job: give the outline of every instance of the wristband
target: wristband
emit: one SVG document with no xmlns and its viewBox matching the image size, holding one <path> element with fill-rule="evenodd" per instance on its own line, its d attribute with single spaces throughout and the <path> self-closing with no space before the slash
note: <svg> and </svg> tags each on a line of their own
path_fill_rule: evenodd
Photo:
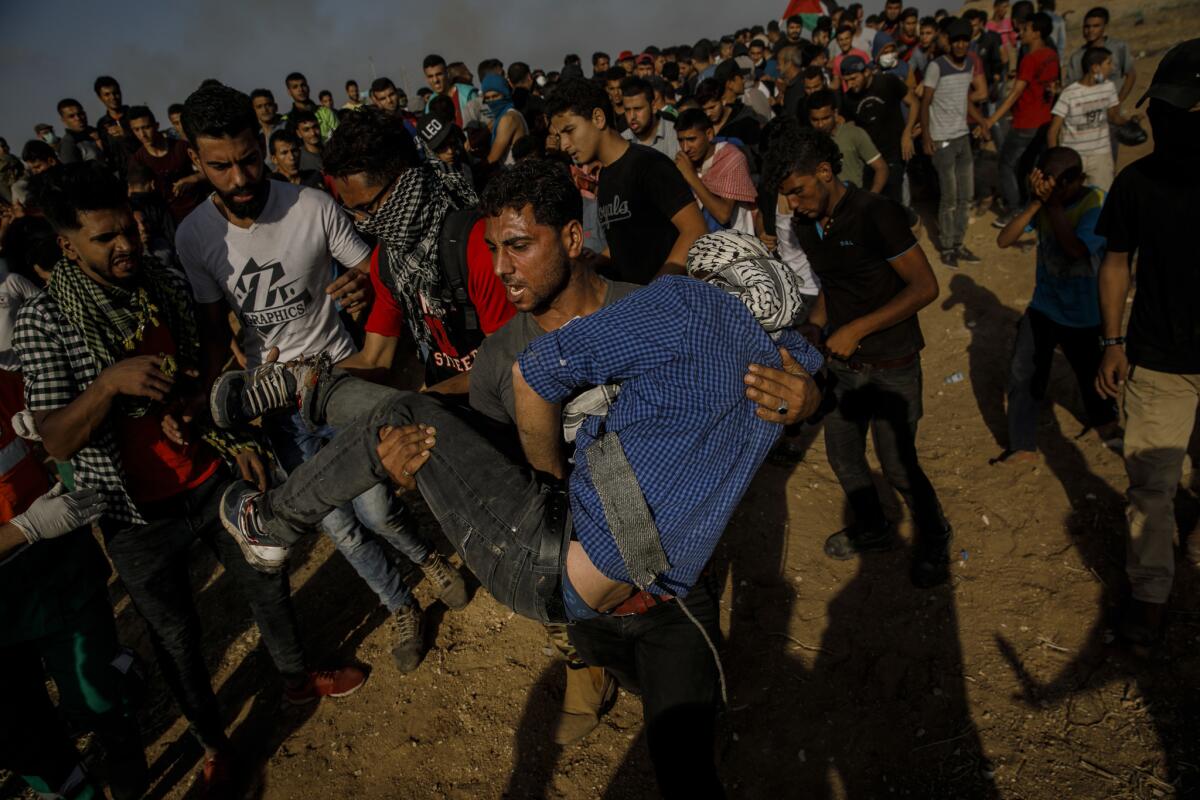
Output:
<svg viewBox="0 0 1200 800">
<path fill-rule="evenodd" d="M 1125 337 L 1121 336 L 1117 336 L 1115 337 L 1100 337 L 1099 341 L 1100 347 L 1105 348 L 1111 346 L 1125 345 Z"/>
</svg>

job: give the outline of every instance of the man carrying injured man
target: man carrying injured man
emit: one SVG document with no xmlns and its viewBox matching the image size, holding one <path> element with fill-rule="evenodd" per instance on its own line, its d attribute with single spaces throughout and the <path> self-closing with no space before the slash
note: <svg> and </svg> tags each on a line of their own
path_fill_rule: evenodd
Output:
<svg viewBox="0 0 1200 800">
<path fill-rule="evenodd" d="M 511 392 L 524 460 L 508 455 L 487 423 L 431 395 L 400 392 L 330 372 L 321 358 L 228 374 L 213 388 L 213 414 L 219 425 L 236 425 L 269 411 L 299 409 L 311 425 L 330 423 L 341 431 L 319 455 L 297 469 L 285 484 L 264 494 L 247 484 L 226 494 L 222 517 L 252 564 L 264 569 L 282 569 L 287 546 L 315 527 L 325 509 L 381 480 L 419 489 L 460 556 L 495 598 L 520 614 L 542 622 L 571 621 L 570 638 L 586 663 L 604 667 L 643 698 L 651 756 L 663 794 L 720 795 L 712 751 L 718 673 L 710 643 L 719 637 L 717 603 L 702 573 L 735 507 L 794 409 L 755 406 L 742 381 L 750 364 L 812 374 L 823 364 L 820 354 L 791 328 L 803 313 L 799 282 L 753 238 L 727 230 L 699 239 L 688 254 L 689 277 L 667 276 L 608 305 L 602 299 L 620 286 L 598 278 L 582 258 L 581 204 L 564 170 L 548 162 L 529 161 L 512 168 L 532 174 L 488 187 L 483 202 L 497 272 L 516 292 L 515 303 L 534 317 L 598 292 L 602 307 L 537 337 L 511 366 Z M 608 410 L 598 401 L 575 433 L 574 468 L 567 480 L 562 405 L 597 387 L 582 403 L 616 397 Z M 508 272 L 518 249 L 544 241 L 552 242 L 547 262 Z M 806 375 L 800 413 L 810 416 L 820 396 Z M 546 299 L 526 309 L 520 294 L 537 289 Z M 545 276 L 562 272 L 562 281 L 546 283 Z"/>
</svg>

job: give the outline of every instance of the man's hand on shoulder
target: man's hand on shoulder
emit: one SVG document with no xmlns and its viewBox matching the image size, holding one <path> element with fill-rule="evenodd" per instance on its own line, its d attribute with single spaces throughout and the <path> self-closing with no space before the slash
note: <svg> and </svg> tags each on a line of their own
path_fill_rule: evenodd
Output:
<svg viewBox="0 0 1200 800">
<path fill-rule="evenodd" d="M 783 369 L 777 369 L 763 365 L 751 364 L 743 380 L 747 386 L 746 397 L 757 404 L 756 415 L 765 421 L 786 425 L 790 425 L 812 416 L 816 412 L 821 400 L 821 393 L 812 377 L 799 365 L 785 348 L 780 348 Z"/>
</svg>

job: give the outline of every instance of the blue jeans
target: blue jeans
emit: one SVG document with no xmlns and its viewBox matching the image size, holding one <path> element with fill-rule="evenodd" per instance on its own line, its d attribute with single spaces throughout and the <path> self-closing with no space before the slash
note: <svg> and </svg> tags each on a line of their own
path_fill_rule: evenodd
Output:
<svg viewBox="0 0 1200 800">
<path fill-rule="evenodd" d="M 1047 389 L 1055 348 L 1060 347 L 1075 373 L 1090 427 L 1098 427 L 1113 422 L 1118 418 L 1115 402 L 1099 395 L 1093 384 L 1103 354 L 1097 343 L 1101 332 L 1099 327 L 1074 328 L 1059 324 L 1035 309 L 1027 309 L 1019 324 L 1010 369 L 1008 404 L 1009 449 L 1013 451 L 1037 451 L 1036 432 L 1039 411 Z"/>
<path fill-rule="evenodd" d="M 416 523 L 408 507 L 383 484 L 377 483 L 332 510 L 322 519 L 324 531 L 355 570 L 379 597 L 382 604 L 392 613 L 413 603 L 411 591 L 392 562 L 376 534 L 416 564 L 424 562 L 432 552 L 430 546 L 418 535 Z M 291 417 L 271 419 L 264 426 L 281 467 L 290 474 L 302 464 L 315 456 L 337 432 L 329 424 L 310 432 L 295 414 Z"/>
<path fill-rule="evenodd" d="M 944 251 L 957 249 L 962 246 L 968 222 L 969 206 L 974 186 L 974 166 L 969 133 L 953 139 L 933 142 L 934 151 L 932 161 L 937 173 L 940 193 L 938 220 L 940 249 Z"/>
<path fill-rule="evenodd" d="M 418 489 L 464 563 L 498 601 L 520 614 L 544 623 L 566 621 L 560 587 L 570 529 L 565 491 L 554 481 L 545 481 L 524 464 L 501 451 L 493 423 L 468 409 L 456 407 L 436 395 L 402 392 L 340 375 L 312 421 L 340 430 L 317 457 L 299 466 L 286 483 L 268 492 L 262 508 L 266 532 L 290 544 L 314 528 L 328 513 L 370 488 L 391 480 L 377 453 L 380 428 L 420 423 L 436 428 L 438 443 L 416 477 Z"/>
<path fill-rule="evenodd" d="M 825 418 L 824 427 L 827 456 L 854 514 L 853 536 L 883 530 L 887 523 L 866 456 L 866 437 L 869 430 L 873 436 L 876 453 L 885 477 L 910 509 L 918 534 L 917 547 L 944 548 L 949 539 L 950 530 L 933 487 L 919 463 L 915 442 L 918 423 L 922 415 L 922 373 L 919 359 L 906 366 L 891 369 L 853 368 L 841 361 L 831 359 L 828 363 L 832 383 L 828 391 L 836 400 L 836 408 Z"/>
</svg>

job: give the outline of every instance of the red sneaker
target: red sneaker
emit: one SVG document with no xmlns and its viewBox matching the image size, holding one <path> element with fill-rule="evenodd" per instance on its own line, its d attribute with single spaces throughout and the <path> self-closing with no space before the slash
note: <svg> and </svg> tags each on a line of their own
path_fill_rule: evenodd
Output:
<svg viewBox="0 0 1200 800">
<path fill-rule="evenodd" d="M 234 782 L 234 761 L 231 755 L 225 752 L 218 751 L 206 757 L 203 765 L 201 774 L 203 785 L 201 796 L 215 800 L 223 800 L 231 796 Z"/>
<path fill-rule="evenodd" d="M 363 670 L 354 666 L 348 666 L 337 669 L 313 671 L 309 673 L 307 682 L 297 687 L 285 689 L 285 700 L 294 705 L 301 705 L 316 701 L 323 697 L 339 698 L 348 696 L 356 691 L 366 682 L 367 676 Z"/>
</svg>

